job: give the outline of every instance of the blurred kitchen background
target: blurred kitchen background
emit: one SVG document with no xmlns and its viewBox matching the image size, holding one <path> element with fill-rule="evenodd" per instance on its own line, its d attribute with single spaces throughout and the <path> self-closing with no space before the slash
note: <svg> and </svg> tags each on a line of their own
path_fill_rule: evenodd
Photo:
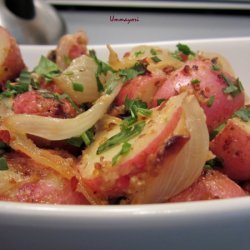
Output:
<svg viewBox="0 0 250 250">
<path fill-rule="evenodd" d="M 89 43 L 93 45 L 99 44 L 116 43 L 126 43 L 175 40 L 190 39 L 237 37 L 250 36 L 250 0 L 239 1 L 221 0 L 208 1 L 200 0 L 187 1 L 187 0 L 170 1 L 166 0 L 160 1 L 110 1 L 98 0 L 100 1 L 72 0 L 39 0 L 52 6 L 63 20 L 65 25 L 60 32 L 65 32 L 72 33 L 79 30 L 83 30 L 87 32 L 89 39 Z M 59 28 L 55 28 L 52 22 L 44 17 L 43 24 L 51 32 L 55 35 L 61 35 L 56 34 Z M 37 43 L 54 43 L 54 36 L 50 39 Z M 21 43 L 33 43 L 28 41 L 24 42 Z M 4 0 L 8 2 L 14 0 Z M 24 21 L 29 23 L 29 20 Z"/>
</svg>

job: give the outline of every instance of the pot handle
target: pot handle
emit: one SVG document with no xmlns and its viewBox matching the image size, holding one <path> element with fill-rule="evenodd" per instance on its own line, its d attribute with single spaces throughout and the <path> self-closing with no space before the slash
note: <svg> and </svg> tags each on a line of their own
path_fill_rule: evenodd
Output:
<svg viewBox="0 0 250 250">
<path fill-rule="evenodd" d="M 34 18 L 35 16 L 35 8 L 33 0 L 4 0 L 6 6 L 12 13 L 21 18 L 29 20 Z"/>
</svg>

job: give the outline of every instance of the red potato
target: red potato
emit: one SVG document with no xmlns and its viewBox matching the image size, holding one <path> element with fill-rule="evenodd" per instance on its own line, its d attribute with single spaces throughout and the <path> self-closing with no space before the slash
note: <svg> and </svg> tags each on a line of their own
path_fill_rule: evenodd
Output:
<svg viewBox="0 0 250 250">
<path fill-rule="evenodd" d="M 157 100 L 166 99 L 170 98 L 172 96 L 177 94 L 185 89 L 188 89 L 195 94 L 207 117 L 207 125 L 210 132 L 227 119 L 237 110 L 243 107 L 245 99 L 243 90 L 234 97 L 229 94 L 225 94 L 224 91 L 228 86 L 222 75 L 229 79 L 236 87 L 237 81 L 233 77 L 221 71 L 212 70 L 213 65 L 213 61 L 209 59 L 199 58 L 188 62 L 181 68 L 173 72 L 157 92 L 153 98 L 154 105 L 157 105 Z"/>
<path fill-rule="evenodd" d="M 188 188 L 182 192 L 168 200 L 171 202 L 180 202 L 195 201 L 204 200 L 221 199 L 238 197 L 247 196 L 246 192 L 236 183 L 220 172 L 215 170 L 208 170 L 204 171 L 200 178 L 193 184 Z"/>
<path fill-rule="evenodd" d="M 233 118 L 228 120 L 226 125 L 224 129 L 211 141 L 210 146 L 213 153 L 223 160 L 223 167 L 224 165 L 223 171 L 231 178 L 235 180 L 250 180 L 250 122 L 244 122 L 237 118 Z"/>
<path fill-rule="evenodd" d="M 89 204 L 82 194 L 76 191 L 76 184 L 74 180 L 69 181 L 63 178 L 59 175 L 53 172 L 53 170 L 47 168 L 35 162 L 31 159 L 19 153 L 10 153 L 5 156 L 8 164 L 9 169 L 0 171 L 0 200 L 11 201 L 54 204 Z"/>
<path fill-rule="evenodd" d="M 32 114 L 44 116 L 49 117 L 70 118 L 76 116 L 77 113 L 70 102 L 65 98 L 61 100 L 60 101 L 52 98 L 47 98 L 45 97 L 40 93 L 36 91 L 31 91 L 21 94 L 17 95 L 14 100 L 12 108 L 15 114 Z"/>
<path fill-rule="evenodd" d="M 86 33 L 82 31 L 80 31 L 73 34 L 69 34 L 62 36 L 60 40 L 56 49 L 56 62 L 59 67 L 63 70 L 67 68 L 72 60 L 78 57 L 87 53 L 87 47 L 88 39 Z"/>
<path fill-rule="evenodd" d="M 2 88 L 3 88 L 6 81 L 9 80 L 14 80 L 20 73 L 25 67 L 25 65 L 19 48 L 14 38 L 7 30 L 0 26 L 0 79 L 0 84 Z"/>
<path fill-rule="evenodd" d="M 123 86 L 116 99 L 116 105 L 120 105 L 124 104 L 126 97 L 129 99 L 139 99 L 147 103 L 148 106 L 151 106 L 153 96 L 166 79 L 166 76 L 154 74 L 150 75 L 144 75 L 138 76 L 133 79 L 129 81 Z"/>
<path fill-rule="evenodd" d="M 208 151 L 208 134 L 204 115 L 196 100 L 193 96 L 188 97 L 184 94 L 171 98 L 167 103 L 163 103 L 154 109 L 151 116 L 145 120 L 145 127 L 139 135 L 127 141 L 132 147 L 131 151 L 119 158 L 115 165 L 112 165 L 112 161 L 117 154 L 121 151 L 122 145 L 119 144 L 97 155 L 97 150 L 102 143 L 113 136 L 119 133 L 120 129 L 121 120 L 114 117 L 109 117 L 102 120 L 99 125 L 95 140 L 86 150 L 78 166 L 79 171 L 85 183 L 102 202 L 117 198 L 124 196 L 133 203 L 137 203 L 139 199 L 141 203 L 148 203 L 163 202 L 169 195 L 173 195 L 177 192 L 191 185 L 200 174 L 206 159 Z M 200 134 L 195 136 L 193 132 L 200 128 Z M 177 186 L 173 184 L 175 181 L 174 177 L 179 178 Z M 190 160 L 194 163 L 193 168 L 189 166 Z M 148 194 L 148 187 L 154 191 Z M 194 161 L 194 155 L 199 155 Z M 187 161 L 183 164 L 183 157 Z M 165 185 L 158 187 L 158 183 Z M 180 179 L 178 173 L 182 173 Z M 153 185 L 147 185 L 147 181 Z M 199 142 L 202 137 L 202 143 Z M 186 158 L 189 153 L 189 159 Z"/>
</svg>

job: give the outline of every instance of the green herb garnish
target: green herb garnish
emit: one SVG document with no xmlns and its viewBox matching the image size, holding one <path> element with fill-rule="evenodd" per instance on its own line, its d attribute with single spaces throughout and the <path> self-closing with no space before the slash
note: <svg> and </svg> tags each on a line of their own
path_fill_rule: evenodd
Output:
<svg viewBox="0 0 250 250">
<path fill-rule="evenodd" d="M 89 54 L 94 60 L 97 65 L 96 79 L 97 83 L 98 90 L 99 92 L 103 92 L 104 91 L 104 87 L 100 79 L 100 75 L 102 74 L 106 75 L 109 71 L 112 72 L 114 72 L 114 70 L 106 63 L 98 59 L 94 50 L 90 50 L 89 53 Z"/>
<path fill-rule="evenodd" d="M 204 169 L 209 170 L 211 170 L 215 168 L 222 168 L 223 166 L 223 162 L 220 158 L 216 157 L 212 159 L 207 161 L 206 162 L 204 166 Z"/>
<path fill-rule="evenodd" d="M 127 142 L 124 142 L 122 145 L 122 147 L 120 151 L 112 158 L 112 166 L 114 166 L 122 156 L 126 155 L 131 151 L 132 147 L 132 145 Z"/>
<path fill-rule="evenodd" d="M 216 128 L 210 133 L 210 140 L 211 140 L 225 128 L 226 124 L 227 123 L 223 123 Z"/>
<path fill-rule="evenodd" d="M 239 94 L 243 91 L 243 87 L 240 81 L 239 80 L 238 78 L 236 81 L 236 83 L 235 83 L 230 79 L 223 74 L 221 74 L 222 79 L 225 81 L 228 86 L 222 91 L 226 94 L 230 94 L 233 97 L 237 96 Z"/>
<path fill-rule="evenodd" d="M 177 47 L 179 52 L 181 52 L 185 55 L 195 55 L 195 54 L 190 48 L 188 45 L 180 43 L 179 43 L 175 46 Z"/>
<path fill-rule="evenodd" d="M 139 115 L 142 116 L 146 117 L 150 116 L 152 112 L 151 110 L 147 108 L 147 104 L 141 100 L 139 99 L 131 99 L 131 100 L 126 97 L 125 102 L 125 110 L 129 112 L 130 114 L 130 116 L 124 119 L 122 123 L 122 126 L 129 126 L 137 121 Z"/>
<path fill-rule="evenodd" d="M 153 48 L 151 48 L 150 53 L 155 56 L 156 54 L 157 56 L 157 51 Z"/>
<path fill-rule="evenodd" d="M 112 73 L 112 74 L 108 79 L 106 83 L 105 89 L 106 89 L 105 93 L 109 95 L 110 95 L 119 83 L 120 79 L 119 75 L 116 73 Z"/>
<path fill-rule="evenodd" d="M 113 147 L 122 143 L 128 142 L 128 141 L 141 133 L 145 125 L 145 121 L 141 121 L 132 126 L 128 127 L 123 127 L 121 131 L 117 134 L 109 138 L 107 141 L 100 145 L 98 149 L 97 150 L 97 154 L 100 154 L 108 150 Z"/>
<path fill-rule="evenodd" d="M 83 92 L 84 91 L 84 87 L 81 83 L 73 82 L 72 84 L 73 90 L 77 91 L 78 92 Z"/>
<path fill-rule="evenodd" d="M 164 98 L 159 98 L 161 99 L 157 99 L 157 106 L 158 106 L 163 102 L 167 100 Z"/>
<path fill-rule="evenodd" d="M 190 47 L 184 44 L 180 43 L 179 43 L 176 45 L 177 49 L 174 53 L 173 51 L 172 55 L 173 57 L 181 61 L 186 61 L 187 59 L 191 59 L 191 58 L 196 55 L 195 54 L 190 48 Z"/>
<path fill-rule="evenodd" d="M 80 137 L 73 137 L 71 138 L 70 138 L 66 140 L 68 144 L 72 145 L 79 148 L 79 146 L 80 148 L 83 142 L 82 138 Z"/>
<path fill-rule="evenodd" d="M 57 65 L 58 64 L 56 64 L 44 56 L 41 56 L 40 60 L 38 64 L 34 69 L 34 72 L 43 76 L 47 82 L 50 82 L 54 77 L 59 76 L 59 75 L 61 72 Z"/>
<path fill-rule="evenodd" d="M 83 141 L 87 147 L 89 145 L 93 142 L 94 138 L 94 132 L 93 128 L 89 129 L 87 131 L 83 132 L 81 136 Z"/>
<path fill-rule="evenodd" d="M 198 79 L 192 79 L 191 82 L 192 85 L 199 85 L 200 84 L 200 80 Z"/>
<path fill-rule="evenodd" d="M 160 62 L 161 60 L 158 56 L 154 56 L 150 58 L 156 63 Z"/>
<path fill-rule="evenodd" d="M 144 54 L 144 51 L 138 51 L 134 52 L 135 57 L 137 57 Z"/>
<path fill-rule="evenodd" d="M 233 117 L 237 117 L 241 119 L 242 121 L 247 122 L 250 120 L 250 110 L 245 108 L 242 109 L 237 111 L 233 114 Z"/>
<path fill-rule="evenodd" d="M 207 106 L 210 107 L 213 105 L 215 98 L 215 96 L 210 96 L 207 102 Z"/>
<path fill-rule="evenodd" d="M 1 171 L 8 170 L 9 169 L 8 164 L 5 158 L 4 157 L 0 157 L 0 169 Z"/>
<path fill-rule="evenodd" d="M 215 71 L 219 71 L 221 68 L 219 64 L 213 63 L 212 66 L 212 70 Z"/>
</svg>

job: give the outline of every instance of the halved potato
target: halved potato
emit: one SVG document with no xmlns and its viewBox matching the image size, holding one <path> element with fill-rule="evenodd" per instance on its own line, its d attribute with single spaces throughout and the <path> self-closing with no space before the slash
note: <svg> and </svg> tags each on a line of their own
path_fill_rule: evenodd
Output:
<svg viewBox="0 0 250 250">
<path fill-rule="evenodd" d="M 78 168 L 85 183 L 102 202 L 121 197 L 125 197 L 129 203 L 149 203 L 162 202 L 184 189 L 193 183 L 200 175 L 208 153 L 208 133 L 203 112 L 194 96 L 188 96 L 184 93 L 173 98 L 152 110 L 152 115 L 144 120 L 145 126 L 140 134 L 126 141 L 132 146 L 130 151 L 120 157 L 116 163 L 112 165 L 112 160 L 121 152 L 122 144 L 118 144 L 99 154 L 97 152 L 98 148 L 108 139 L 120 132 L 121 119 L 113 117 L 109 117 L 102 120 L 99 124 L 99 128 L 94 143 L 84 152 Z"/>
<path fill-rule="evenodd" d="M 214 154 L 223 160 L 223 171 L 231 178 L 235 180 L 250 180 L 250 121 L 246 122 L 241 121 L 239 118 L 228 119 L 226 126 L 211 142 L 210 147 Z"/>
<path fill-rule="evenodd" d="M 188 188 L 170 199 L 169 202 L 177 202 L 194 201 L 203 200 L 222 199 L 238 197 L 246 196 L 246 192 L 235 182 L 228 177 L 217 170 L 208 170 L 203 173 L 197 181 Z"/>
<path fill-rule="evenodd" d="M 15 79 L 25 67 L 25 65 L 19 48 L 14 38 L 7 30 L 0 26 L 0 79 L 0 85 L 2 85 L 3 86 L 6 81 Z"/>
<path fill-rule="evenodd" d="M 208 128 L 210 132 L 230 117 L 237 110 L 244 106 L 245 96 L 244 92 L 241 88 L 240 81 L 231 75 L 223 69 L 217 70 L 216 66 L 211 59 L 203 58 L 197 58 L 189 61 L 182 67 L 171 73 L 171 74 L 162 86 L 158 90 L 153 98 L 154 105 L 157 105 L 157 101 L 163 99 L 167 99 L 183 91 L 189 91 L 195 94 L 206 115 Z M 230 87 L 232 91 L 230 94 Z"/>
</svg>

